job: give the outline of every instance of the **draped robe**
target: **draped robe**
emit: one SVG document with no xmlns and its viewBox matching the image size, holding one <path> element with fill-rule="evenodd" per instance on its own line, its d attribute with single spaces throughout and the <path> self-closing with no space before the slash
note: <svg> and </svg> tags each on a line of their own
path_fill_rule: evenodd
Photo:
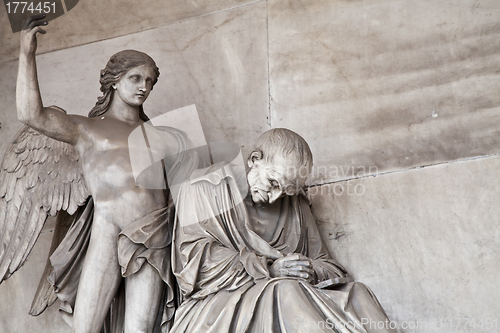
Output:
<svg viewBox="0 0 500 333">
<path fill-rule="evenodd" d="M 329 256 L 322 242 L 308 203 L 304 196 L 286 196 L 274 204 L 281 205 L 278 220 L 269 225 L 275 229 L 270 240 L 266 241 L 253 230 L 254 221 L 248 210 L 253 204 L 238 184 L 242 178 L 227 165 L 219 169 L 213 168 L 200 171 L 181 187 L 176 205 L 177 212 L 173 251 L 173 269 L 184 299 L 176 312 L 174 325 L 171 332 L 324 332 L 366 332 L 352 304 L 352 298 L 356 296 L 354 290 L 364 286 L 358 283 L 347 283 L 330 290 L 317 288 L 303 279 L 287 277 L 272 278 L 268 269 L 273 261 L 290 253 L 301 253 L 311 259 L 318 281 L 347 276 L 345 269 Z M 370 303 L 375 304 L 375 316 L 387 318 L 372 292 L 366 288 Z"/>
</svg>

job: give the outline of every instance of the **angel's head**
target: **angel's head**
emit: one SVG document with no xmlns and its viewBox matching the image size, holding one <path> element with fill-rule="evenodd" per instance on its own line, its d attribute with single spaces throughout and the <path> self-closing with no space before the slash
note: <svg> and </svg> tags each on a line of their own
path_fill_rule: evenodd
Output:
<svg viewBox="0 0 500 333">
<path fill-rule="evenodd" d="M 151 86 L 151 90 L 156 83 L 160 74 L 157 66 L 153 59 L 145 53 L 133 50 L 124 50 L 113 55 L 108 62 L 105 68 L 101 70 L 100 77 L 101 91 L 103 92 L 103 96 L 99 97 L 97 102 L 93 109 L 89 113 L 88 117 L 96 117 L 102 115 L 107 111 L 114 96 L 114 88 L 126 73 L 135 68 L 141 68 L 148 67 L 153 73 Z M 140 118 L 145 121 L 150 120 L 145 114 L 141 104 L 140 111 Z"/>
</svg>

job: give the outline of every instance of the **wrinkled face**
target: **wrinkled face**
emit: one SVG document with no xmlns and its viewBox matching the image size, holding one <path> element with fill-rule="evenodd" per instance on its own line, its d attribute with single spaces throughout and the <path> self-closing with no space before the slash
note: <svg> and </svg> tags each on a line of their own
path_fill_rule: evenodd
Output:
<svg viewBox="0 0 500 333">
<path fill-rule="evenodd" d="M 255 203 L 274 203 L 276 200 L 284 195 L 296 195 L 299 189 L 305 182 L 307 177 L 300 177 L 297 168 L 290 160 L 281 156 L 275 156 L 272 162 L 268 162 L 262 159 L 255 160 L 252 162 L 249 161 L 250 170 L 247 176 L 248 183 L 250 188 L 250 192 L 252 199 Z"/>
<path fill-rule="evenodd" d="M 113 86 L 116 90 L 117 94 L 122 101 L 131 106 L 139 106 L 144 103 L 152 89 L 154 80 L 156 76 L 154 69 L 147 65 L 141 65 L 130 69 L 126 74 L 122 76 L 120 80 Z"/>
</svg>

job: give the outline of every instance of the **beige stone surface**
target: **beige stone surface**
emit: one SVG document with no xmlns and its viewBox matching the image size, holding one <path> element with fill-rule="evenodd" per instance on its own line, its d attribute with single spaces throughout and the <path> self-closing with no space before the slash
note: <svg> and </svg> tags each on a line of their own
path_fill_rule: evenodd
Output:
<svg viewBox="0 0 500 333">
<path fill-rule="evenodd" d="M 37 56 L 40 87 L 44 105 L 56 105 L 71 113 L 87 115 L 101 94 L 99 90 L 99 73 L 111 55 L 124 49 L 136 49 L 147 53 L 156 61 L 161 73 L 158 82 L 144 106 L 146 113 L 151 117 L 192 104 L 196 105 L 208 141 L 229 141 L 245 146 L 252 143 L 264 131 L 268 129 L 267 43 L 267 7 L 265 1 L 250 5 L 160 28 L 86 45 L 53 52 Z M 10 61 L 0 65 L 0 72 L 5 75 L 0 84 L 10 93 L 2 97 L 6 120 L 9 125 L 17 128 L 19 122 L 13 122 L 15 110 L 15 84 L 17 61 Z M 49 26 L 47 34 L 39 39 L 40 46 L 59 36 L 53 36 Z M 3 133 L 2 154 L 13 132 Z M 248 154 L 248 148 L 243 147 L 244 152 Z"/>
<path fill-rule="evenodd" d="M 366 284 L 373 289 L 391 319 L 401 324 L 413 322 L 420 330 L 407 329 L 402 332 L 499 332 L 493 327 L 480 329 L 465 325 L 466 318 L 473 319 L 478 323 L 480 319 L 498 321 L 500 292 L 498 285 L 500 242 L 500 212 L 498 204 L 500 197 L 500 155 L 486 158 L 445 164 L 415 170 L 395 173 L 310 188 L 312 209 L 330 251 L 357 280 Z M 442 329 L 435 327 L 436 319 L 443 319 L 445 323 Z M 461 324 L 455 318 L 463 318 Z"/>
<path fill-rule="evenodd" d="M 167 25 L 177 22 L 233 8 L 254 2 L 256 0 L 172 0 L 168 1 L 146 0 L 139 1 L 127 0 L 112 0 L 108 1 L 90 0 L 81 0 L 74 8 L 62 16 L 50 22 L 53 36 L 49 41 L 40 46 L 40 52 L 43 53 L 112 38 Z M 7 15 L 7 11 L 2 9 L 0 13 L 0 62 L 18 57 L 19 39 L 20 33 L 12 33 Z"/>
<path fill-rule="evenodd" d="M 493 0 L 434 1 L 378 0 L 353 1 L 307 0 L 297 1 L 269 0 L 269 49 L 271 126 L 286 127 L 300 132 L 311 145 L 316 157 L 316 166 L 375 167 L 380 171 L 396 170 L 500 152 L 500 93 L 500 72 L 499 68 L 500 50 L 500 2 Z M 315 174 L 313 183 L 339 179 L 323 171 Z"/>
</svg>

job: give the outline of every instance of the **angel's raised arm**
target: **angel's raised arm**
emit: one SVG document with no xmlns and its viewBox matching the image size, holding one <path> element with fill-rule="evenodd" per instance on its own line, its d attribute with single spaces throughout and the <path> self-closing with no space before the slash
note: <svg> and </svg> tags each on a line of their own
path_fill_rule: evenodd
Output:
<svg viewBox="0 0 500 333">
<path fill-rule="evenodd" d="M 41 96 L 38 83 L 35 55 L 37 44 L 36 33 L 46 34 L 40 26 L 48 25 L 47 21 L 43 21 L 46 15 L 36 15 L 29 18 L 23 22 L 23 29 L 21 33 L 21 42 L 19 60 L 19 66 L 16 93 L 17 114 L 20 121 L 45 135 L 60 141 L 66 142 L 75 145 L 80 134 L 79 119 L 84 117 L 68 115 L 60 109 L 53 107 L 43 107 Z"/>
</svg>

